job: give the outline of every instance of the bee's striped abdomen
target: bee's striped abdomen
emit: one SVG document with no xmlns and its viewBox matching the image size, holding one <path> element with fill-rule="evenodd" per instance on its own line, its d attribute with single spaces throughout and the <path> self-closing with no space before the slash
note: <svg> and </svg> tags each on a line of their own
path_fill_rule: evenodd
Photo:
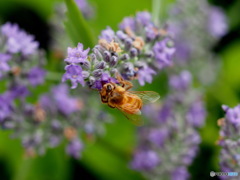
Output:
<svg viewBox="0 0 240 180">
<path fill-rule="evenodd" d="M 135 96 L 128 96 L 127 98 L 127 102 L 124 103 L 126 103 L 130 105 L 131 105 L 131 113 L 130 111 L 127 113 L 134 114 L 139 112 L 139 111 L 142 107 L 142 101 L 138 96 L 134 95 Z"/>
</svg>

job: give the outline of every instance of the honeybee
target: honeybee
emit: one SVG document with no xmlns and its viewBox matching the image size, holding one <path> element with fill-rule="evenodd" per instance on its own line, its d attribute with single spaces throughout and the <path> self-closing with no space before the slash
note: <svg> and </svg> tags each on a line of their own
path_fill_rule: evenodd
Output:
<svg viewBox="0 0 240 180">
<path fill-rule="evenodd" d="M 158 93 L 151 91 L 129 91 L 133 86 L 131 82 L 124 80 L 123 80 L 121 76 L 117 75 L 117 79 L 120 85 L 111 82 L 109 83 L 104 84 L 102 89 L 99 92 L 101 97 L 101 101 L 106 104 L 110 107 L 112 108 L 116 108 L 122 112 L 126 117 L 129 120 L 134 124 L 138 126 L 139 126 L 143 125 L 143 121 L 140 115 L 141 115 L 141 110 L 143 105 L 145 104 L 152 103 L 158 100 L 160 97 Z"/>
</svg>

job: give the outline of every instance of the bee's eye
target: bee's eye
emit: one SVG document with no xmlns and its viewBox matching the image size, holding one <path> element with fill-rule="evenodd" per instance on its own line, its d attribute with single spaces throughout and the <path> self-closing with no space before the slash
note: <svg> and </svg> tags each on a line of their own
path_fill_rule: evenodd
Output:
<svg viewBox="0 0 240 180">
<path fill-rule="evenodd" d="M 111 91 L 112 89 L 111 85 L 107 85 L 107 91 Z"/>
</svg>

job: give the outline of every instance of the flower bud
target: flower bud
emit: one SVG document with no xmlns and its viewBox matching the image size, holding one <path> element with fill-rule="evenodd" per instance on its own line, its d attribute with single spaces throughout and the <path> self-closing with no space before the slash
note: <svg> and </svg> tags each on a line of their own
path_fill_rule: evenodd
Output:
<svg viewBox="0 0 240 180">
<path fill-rule="evenodd" d="M 130 51 L 130 57 L 132 57 L 132 58 L 137 56 L 138 54 L 138 52 L 136 48 L 131 48 Z"/>
<path fill-rule="evenodd" d="M 116 56 L 112 56 L 111 58 L 110 65 L 112 67 L 116 65 L 118 61 L 118 58 Z"/>
<path fill-rule="evenodd" d="M 103 55 L 105 62 L 110 62 L 111 54 L 109 51 L 104 51 Z"/>
<path fill-rule="evenodd" d="M 98 60 L 102 60 L 103 58 L 101 53 L 97 47 L 96 45 L 93 49 L 94 54 L 95 52 L 96 57 Z"/>
<path fill-rule="evenodd" d="M 86 79 L 89 77 L 90 73 L 87 71 L 83 71 L 82 74 L 83 78 Z"/>
<path fill-rule="evenodd" d="M 106 67 L 106 63 L 103 61 L 98 62 L 95 66 L 95 69 L 104 69 Z"/>
<path fill-rule="evenodd" d="M 133 40 L 130 38 L 128 38 L 126 39 L 124 45 L 125 43 L 125 49 L 128 50 L 131 48 Z"/>
<path fill-rule="evenodd" d="M 93 76 L 90 76 L 89 79 L 89 84 L 90 86 L 93 85 L 96 80 Z"/>
<path fill-rule="evenodd" d="M 92 74 L 93 74 L 93 76 L 97 78 L 101 77 L 102 73 L 102 70 L 101 69 L 98 69 L 94 70 Z"/>
<path fill-rule="evenodd" d="M 124 31 L 119 30 L 119 32 L 118 30 L 116 34 L 117 36 L 120 40 L 125 41 L 126 37 L 127 38 L 129 37 L 124 33 L 122 32 Z"/>
<path fill-rule="evenodd" d="M 83 69 L 90 69 L 90 62 L 86 60 L 84 61 L 83 61 L 79 63 L 80 65 Z"/>
<path fill-rule="evenodd" d="M 110 71 L 111 74 L 114 75 L 119 71 L 115 68 L 112 68 Z"/>
<path fill-rule="evenodd" d="M 130 58 L 128 54 L 123 54 L 120 58 L 120 60 L 129 60 Z"/>
</svg>

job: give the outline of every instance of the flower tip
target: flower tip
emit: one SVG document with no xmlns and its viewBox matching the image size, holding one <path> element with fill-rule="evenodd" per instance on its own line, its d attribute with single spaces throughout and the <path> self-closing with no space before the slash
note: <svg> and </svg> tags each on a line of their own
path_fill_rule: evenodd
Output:
<svg viewBox="0 0 240 180">
<path fill-rule="evenodd" d="M 230 108 L 226 105 L 222 105 L 222 109 L 225 111 L 226 111 Z"/>
<path fill-rule="evenodd" d="M 78 43 L 77 47 L 81 49 L 83 49 L 83 44 L 82 43 Z"/>
</svg>

